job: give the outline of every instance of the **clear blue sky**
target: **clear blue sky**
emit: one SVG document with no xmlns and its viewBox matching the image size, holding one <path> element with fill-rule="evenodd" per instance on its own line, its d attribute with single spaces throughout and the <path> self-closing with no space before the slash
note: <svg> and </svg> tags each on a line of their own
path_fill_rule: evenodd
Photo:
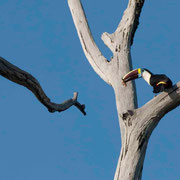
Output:
<svg viewBox="0 0 180 180">
<path fill-rule="evenodd" d="M 113 90 L 96 75 L 88 63 L 83 53 L 66 1 L 58 0 L 0 0 L 0 55 L 16 65 L 32 74 L 37 78 L 47 94 L 55 102 L 61 102 L 72 96 L 74 91 L 79 91 L 79 101 L 86 104 L 87 117 L 85 117 L 74 107 L 62 113 L 50 114 L 45 107 L 40 104 L 31 92 L 25 88 L 0 77 L 1 88 L 0 95 L 0 180 L 68 180 L 72 179 L 83 180 L 108 180 L 113 179 L 120 149 L 120 135 Z M 164 0 L 153 0 L 145 2 L 141 16 L 140 25 L 135 36 L 132 52 L 133 66 L 149 68 L 153 73 L 166 73 L 176 84 L 180 79 L 180 59 L 179 55 L 180 45 L 179 0 L 168 1 L 164 4 Z M 143 173 L 143 180 L 179 180 L 180 163 L 180 134 L 179 107 L 163 118 L 151 137 L 146 156 Z M 106 31 L 112 33 L 117 26 L 128 1 L 114 0 L 110 1 L 96 0 L 87 1 L 82 0 L 94 38 L 105 56 L 110 59 L 111 53 L 104 45 L 100 38 L 101 34 Z M 138 100 L 140 106 L 153 98 L 152 88 L 142 80 L 137 80 Z"/>
</svg>

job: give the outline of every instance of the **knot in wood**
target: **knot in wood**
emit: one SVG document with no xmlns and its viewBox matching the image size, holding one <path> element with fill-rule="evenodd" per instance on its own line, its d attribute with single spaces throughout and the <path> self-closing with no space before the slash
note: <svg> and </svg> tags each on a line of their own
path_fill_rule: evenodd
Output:
<svg viewBox="0 0 180 180">
<path fill-rule="evenodd" d="M 132 125 L 132 121 L 133 111 L 129 110 L 125 113 L 122 113 L 122 118 L 126 125 L 127 126 L 131 126 Z"/>
</svg>

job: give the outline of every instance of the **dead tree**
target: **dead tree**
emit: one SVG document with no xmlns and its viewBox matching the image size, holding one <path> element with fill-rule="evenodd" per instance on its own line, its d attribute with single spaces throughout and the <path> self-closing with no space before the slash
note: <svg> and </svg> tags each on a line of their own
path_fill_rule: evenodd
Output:
<svg viewBox="0 0 180 180">
<path fill-rule="evenodd" d="M 74 92 L 74 97 L 68 100 L 67 100 L 60 104 L 54 103 L 48 98 L 37 79 L 32 76 L 32 75 L 25 71 L 12 64 L 6 60 L 4 58 L 0 57 L 0 75 L 16 83 L 25 87 L 30 90 L 43 105 L 52 113 L 57 111 L 59 112 L 64 111 L 74 105 L 76 107 L 85 115 L 86 115 L 85 109 L 85 105 L 81 105 L 77 100 L 78 94 L 77 92 Z"/>
<path fill-rule="evenodd" d="M 121 134 L 122 145 L 116 171 L 115 173 L 114 180 L 140 180 L 142 176 L 142 171 L 146 150 L 149 139 L 152 132 L 164 115 L 175 108 L 180 105 L 180 82 L 175 85 L 169 91 L 161 93 L 143 106 L 138 108 L 137 105 L 137 99 L 135 87 L 133 83 L 134 82 L 128 83 L 127 87 L 124 87 L 121 80 L 124 75 L 132 69 L 131 64 L 131 48 L 136 30 L 138 26 L 140 14 L 145 0 L 130 0 L 121 20 L 115 32 L 111 34 L 105 33 L 102 34 L 102 39 L 112 52 L 114 57 L 109 61 L 103 56 L 93 39 L 82 5 L 80 0 L 68 0 L 69 6 L 76 28 L 83 50 L 90 64 L 96 73 L 107 83 L 114 89 Z"/>
</svg>

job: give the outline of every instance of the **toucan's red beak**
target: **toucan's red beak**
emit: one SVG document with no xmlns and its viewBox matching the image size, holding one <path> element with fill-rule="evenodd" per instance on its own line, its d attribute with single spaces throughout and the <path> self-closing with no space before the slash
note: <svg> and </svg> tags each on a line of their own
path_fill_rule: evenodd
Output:
<svg viewBox="0 0 180 180">
<path fill-rule="evenodd" d="M 139 69 L 134 69 L 136 70 L 133 70 L 128 73 L 122 78 L 124 86 L 125 85 L 127 84 L 125 83 L 131 80 L 137 79 L 139 76 Z"/>
</svg>

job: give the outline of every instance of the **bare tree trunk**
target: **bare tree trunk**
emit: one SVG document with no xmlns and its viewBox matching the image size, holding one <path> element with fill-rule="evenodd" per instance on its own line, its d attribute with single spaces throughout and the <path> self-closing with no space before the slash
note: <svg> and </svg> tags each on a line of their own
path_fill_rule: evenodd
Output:
<svg viewBox="0 0 180 180">
<path fill-rule="evenodd" d="M 94 41 L 89 28 L 88 23 L 81 4 L 80 0 L 68 0 L 68 4 L 75 24 L 82 47 L 87 58 L 92 67 L 99 76 L 107 83 L 113 87 L 115 93 L 117 110 L 118 114 L 121 133 L 122 145 L 119 159 L 114 178 L 114 180 L 139 180 L 141 179 L 144 160 L 147 146 L 149 138 L 153 130 L 164 115 L 171 110 L 180 105 L 180 82 L 167 92 L 163 92 L 142 107 L 138 109 L 137 104 L 136 92 L 134 84 L 131 81 L 125 88 L 122 84 L 122 77 L 132 69 L 130 49 L 133 42 L 134 36 L 139 23 L 139 17 L 145 0 L 130 0 L 127 8 L 116 30 L 113 34 L 103 33 L 102 38 L 105 44 L 109 47 L 113 54 L 113 58 L 109 62 L 101 53 Z"/>
</svg>

